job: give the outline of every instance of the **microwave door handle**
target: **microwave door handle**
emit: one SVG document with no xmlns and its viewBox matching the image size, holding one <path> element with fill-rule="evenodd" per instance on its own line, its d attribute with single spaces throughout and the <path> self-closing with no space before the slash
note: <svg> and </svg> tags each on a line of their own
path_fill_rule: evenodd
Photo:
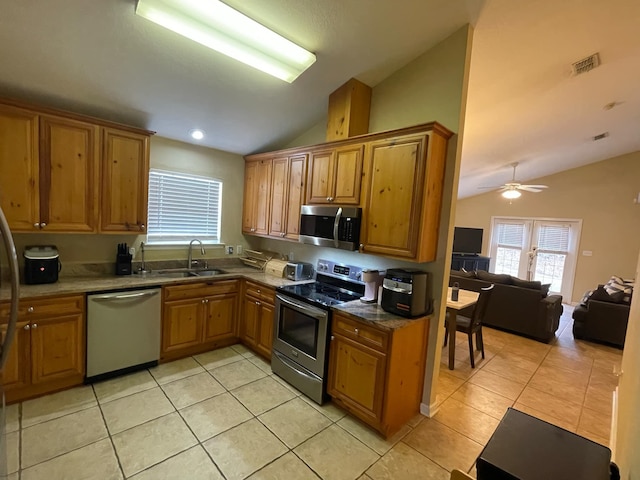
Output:
<svg viewBox="0 0 640 480">
<path fill-rule="evenodd" d="M 340 207 L 337 211 L 335 218 L 334 224 L 333 235 L 334 247 L 337 248 L 339 247 L 339 237 L 338 239 L 339 226 L 342 215 L 342 208 Z"/>
<path fill-rule="evenodd" d="M 0 232 L 7 255 L 9 263 L 9 269 L 11 288 L 11 300 L 9 320 L 4 340 L 0 346 L 0 369 L 2 369 L 6 363 L 10 348 L 14 338 L 17 320 L 18 305 L 19 299 L 19 276 L 17 254 L 9 226 L 5 216 L 0 207 Z"/>
</svg>

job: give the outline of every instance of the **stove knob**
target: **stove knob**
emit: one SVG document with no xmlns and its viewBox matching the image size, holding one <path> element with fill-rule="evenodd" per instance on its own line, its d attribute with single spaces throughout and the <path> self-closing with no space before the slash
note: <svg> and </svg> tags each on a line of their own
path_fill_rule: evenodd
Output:
<svg viewBox="0 0 640 480">
<path fill-rule="evenodd" d="M 357 272 L 356 275 L 356 280 L 360 281 L 362 276 L 362 273 L 361 272 Z"/>
</svg>

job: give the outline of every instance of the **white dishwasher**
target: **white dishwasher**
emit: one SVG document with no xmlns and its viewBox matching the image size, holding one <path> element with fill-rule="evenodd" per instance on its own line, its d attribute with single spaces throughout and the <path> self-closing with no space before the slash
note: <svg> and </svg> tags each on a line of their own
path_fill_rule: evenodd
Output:
<svg viewBox="0 0 640 480">
<path fill-rule="evenodd" d="M 87 357 L 86 382 L 100 380 L 157 364 L 160 352 L 161 330 L 161 297 L 159 288 L 141 290 L 113 291 L 87 295 Z"/>
</svg>

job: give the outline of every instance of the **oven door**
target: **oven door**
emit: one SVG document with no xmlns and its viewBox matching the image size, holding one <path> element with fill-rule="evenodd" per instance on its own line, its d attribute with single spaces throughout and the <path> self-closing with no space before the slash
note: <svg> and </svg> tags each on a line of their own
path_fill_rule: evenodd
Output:
<svg viewBox="0 0 640 480">
<path fill-rule="evenodd" d="M 275 306 L 276 310 L 275 317 L 273 349 L 294 362 L 320 377 L 324 377 L 329 321 L 329 312 L 298 300 L 281 294 L 276 294 Z"/>
</svg>

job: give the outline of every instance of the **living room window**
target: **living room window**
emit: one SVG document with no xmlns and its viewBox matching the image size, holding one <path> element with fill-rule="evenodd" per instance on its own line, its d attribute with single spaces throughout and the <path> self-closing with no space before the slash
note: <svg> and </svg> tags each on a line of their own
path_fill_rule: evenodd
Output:
<svg viewBox="0 0 640 480">
<path fill-rule="evenodd" d="M 218 179 L 182 173 L 151 169 L 149 179 L 148 221 L 147 238 L 148 244 L 171 245 L 188 244 L 192 239 L 197 238 L 206 243 L 220 243 L 220 230 L 222 187 L 222 182 Z"/>
<path fill-rule="evenodd" d="M 573 282 L 578 244 L 582 221 L 576 220 L 494 217 L 492 220 L 491 245 L 491 262 L 490 271 L 512 275 L 522 279 L 537 280 L 544 284 L 550 284 L 550 291 L 561 294 L 565 298 L 570 299 Z"/>
</svg>

